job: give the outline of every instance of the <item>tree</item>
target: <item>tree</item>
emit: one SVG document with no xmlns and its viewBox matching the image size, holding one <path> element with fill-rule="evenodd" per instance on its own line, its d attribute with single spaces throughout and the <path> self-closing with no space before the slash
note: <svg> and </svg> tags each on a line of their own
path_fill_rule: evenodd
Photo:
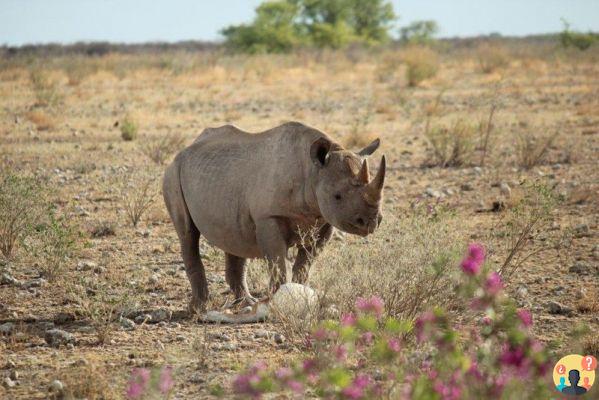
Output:
<svg viewBox="0 0 599 400">
<path fill-rule="evenodd" d="M 432 20 L 426 20 L 422 21 L 416 21 L 407 26 L 400 29 L 400 40 L 405 43 L 418 44 L 430 44 L 434 40 L 434 36 L 438 33 L 438 26 L 436 22 Z"/>
<path fill-rule="evenodd" d="M 357 36 L 363 40 L 370 43 L 383 43 L 389 40 L 389 31 L 397 17 L 394 12 L 392 4 L 383 0 L 372 0 L 368 1 L 362 0 L 350 0 L 352 13 L 352 24 Z"/>
</svg>

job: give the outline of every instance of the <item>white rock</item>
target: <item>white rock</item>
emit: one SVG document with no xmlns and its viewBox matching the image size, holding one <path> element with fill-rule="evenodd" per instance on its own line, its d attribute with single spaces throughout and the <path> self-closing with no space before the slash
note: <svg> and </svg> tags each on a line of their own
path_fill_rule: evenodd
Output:
<svg viewBox="0 0 599 400">
<path fill-rule="evenodd" d="M 283 315 L 286 317 L 292 317 L 300 319 L 304 319 L 316 310 L 318 299 L 316 292 L 310 287 L 296 283 L 286 283 L 279 288 L 270 302 L 270 306 L 275 314 Z"/>
</svg>

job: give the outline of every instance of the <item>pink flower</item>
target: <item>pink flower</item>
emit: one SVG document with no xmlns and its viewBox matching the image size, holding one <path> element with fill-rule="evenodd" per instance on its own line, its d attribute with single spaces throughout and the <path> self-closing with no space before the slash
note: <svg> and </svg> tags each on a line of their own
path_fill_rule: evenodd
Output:
<svg viewBox="0 0 599 400">
<path fill-rule="evenodd" d="M 341 391 L 342 395 L 349 399 L 355 400 L 362 399 L 364 395 L 364 391 L 360 388 L 353 385 L 350 385 L 345 388 Z"/>
<path fill-rule="evenodd" d="M 430 323 L 435 321 L 436 318 L 432 311 L 426 311 L 421 314 L 415 321 L 415 330 L 417 341 L 421 342 L 426 339 L 425 331 L 426 326 Z"/>
<path fill-rule="evenodd" d="M 389 339 L 387 345 L 388 343 L 389 350 L 390 348 L 393 352 L 397 352 L 396 353 L 400 351 L 400 342 L 399 340 L 395 338 L 390 338 L 392 339 Z"/>
<path fill-rule="evenodd" d="M 128 385 L 126 392 L 126 396 L 130 399 L 134 399 L 141 398 L 149 382 L 150 378 L 150 370 L 143 368 L 135 368 L 132 372 Z"/>
<path fill-rule="evenodd" d="M 339 361 L 343 361 L 346 359 L 348 352 L 347 347 L 344 345 L 339 345 L 334 348 L 333 351 L 338 362 Z"/>
<path fill-rule="evenodd" d="M 371 382 L 371 378 L 368 375 L 364 374 L 358 374 L 354 379 L 353 383 L 354 385 L 363 389 L 367 387 Z"/>
<path fill-rule="evenodd" d="M 275 373 L 276 378 L 280 380 L 284 380 L 292 376 L 293 374 L 292 370 L 288 367 L 280 367 Z"/>
<path fill-rule="evenodd" d="M 532 326 L 533 322 L 532 315 L 529 310 L 523 309 L 517 310 L 517 314 L 523 326 L 528 328 L 528 327 Z"/>
<path fill-rule="evenodd" d="M 158 387 L 161 393 L 166 394 L 170 392 L 174 385 L 174 382 L 172 376 L 172 367 L 168 366 L 162 369 L 159 379 L 159 382 Z"/>
<path fill-rule="evenodd" d="M 485 258 L 485 251 L 482 245 L 477 243 L 469 244 L 468 251 L 466 257 L 462 260 L 461 264 L 462 270 L 466 273 L 470 275 L 475 275 L 479 272 L 481 267 L 484 262 Z"/>
<path fill-rule="evenodd" d="M 329 335 L 327 330 L 321 327 L 320 327 L 312 334 L 312 338 L 317 341 L 323 341 L 327 339 Z"/>
<path fill-rule="evenodd" d="M 475 377 L 476 379 L 480 380 L 484 377 L 483 376 L 478 366 L 478 365 L 477 361 L 472 361 L 470 367 L 467 372 L 469 374 Z"/>
<path fill-rule="evenodd" d="M 302 383 L 296 380 L 289 380 L 286 382 L 286 386 L 291 390 L 294 392 L 299 394 L 300 393 L 303 391 L 303 387 Z"/>
<path fill-rule="evenodd" d="M 486 291 L 491 295 L 496 295 L 503 287 L 503 283 L 500 275 L 496 272 L 492 272 L 487 278 L 485 285 Z"/>
<path fill-rule="evenodd" d="M 349 314 L 345 314 L 341 317 L 341 321 L 340 321 L 342 326 L 354 326 L 356 322 L 356 317 L 354 313 L 347 313 Z"/>
<path fill-rule="evenodd" d="M 374 339 L 374 334 L 371 332 L 366 332 L 362 334 L 360 338 L 363 343 L 367 345 L 371 345 L 373 343 Z"/>
<path fill-rule="evenodd" d="M 357 298 L 355 305 L 357 309 L 363 312 L 367 313 L 371 313 L 375 314 L 378 319 L 382 315 L 384 308 L 384 302 L 380 297 L 373 295 L 370 299 L 361 298 L 361 297 Z"/>
<path fill-rule="evenodd" d="M 317 368 L 317 363 L 315 359 L 307 359 L 303 361 L 302 369 L 303 368 L 304 373 L 309 373 L 314 372 Z"/>
<path fill-rule="evenodd" d="M 505 347 L 502 353 L 499 358 L 500 363 L 504 365 L 513 366 L 517 367 L 521 366 L 524 361 L 525 357 L 524 351 L 522 347 Z"/>
</svg>

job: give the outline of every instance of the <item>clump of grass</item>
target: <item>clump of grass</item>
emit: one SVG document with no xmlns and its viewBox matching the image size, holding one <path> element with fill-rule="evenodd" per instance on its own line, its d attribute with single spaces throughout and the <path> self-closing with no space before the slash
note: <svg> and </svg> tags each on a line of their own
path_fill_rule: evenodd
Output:
<svg viewBox="0 0 599 400">
<path fill-rule="evenodd" d="M 183 146 L 186 138 L 180 134 L 171 134 L 169 135 L 165 135 L 159 138 L 147 140 L 140 144 L 140 148 L 143 153 L 155 163 L 159 165 L 163 165 L 169 157 Z"/>
<path fill-rule="evenodd" d="M 437 53 L 428 47 L 423 47 L 413 46 L 403 52 L 401 58 L 407 67 L 407 78 L 409 86 L 413 87 L 417 86 L 422 82 L 435 76 L 437 73 L 439 66 L 439 62 Z"/>
<path fill-rule="evenodd" d="M 63 217 L 56 217 L 55 212 L 50 212 L 47 223 L 38 226 L 37 242 L 33 245 L 32 252 L 40 261 L 41 272 L 44 277 L 50 280 L 54 280 L 58 277 L 63 275 L 67 265 L 70 261 L 75 253 L 78 247 L 77 239 L 78 235 L 76 228 L 68 222 L 70 221 Z"/>
<path fill-rule="evenodd" d="M 2 170 L 0 174 L 0 251 L 5 258 L 9 259 L 13 257 L 17 245 L 29 237 L 34 233 L 35 226 L 46 212 L 45 189 L 44 185 L 37 179 L 16 174 Z"/>
<path fill-rule="evenodd" d="M 89 231 L 92 238 L 100 238 L 110 236 L 116 236 L 116 224 L 111 221 L 101 221 L 96 224 L 92 226 Z"/>
<path fill-rule="evenodd" d="M 135 171 L 123 176 L 121 180 L 119 189 L 120 193 L 121 205 L 133 227 L 137 226 L 143 216 L 149 209 L 155 201 L 158 194 L 156 182 L 156 177 L 150 174 L 139 171 Z"/>
<path fill-rule="evenodd" d="M 35 105 L 43 107 L 47 106 L 50 107 L 56 106 L 62 99 L 61 95 L 58 92 L 58 87 L 56 82 L 49 77 L 47 72 L 39 69 L 32 69 L 29 76 L 36 100 Z"/>
<path fill-rule="evenodd" d="M 51 392 L 48 398 L 55 399 L 82 399 L 84 398 L 92 400 L 96 399 L 113 400 L 122 398 L 122 393 L 117 390 L 118 385 L 114 382 L 113 373 L 103 367 L 99 367 L 97 363 L 92 359 L 85 359 L 67 367 L 62 368 L 56 372 L 55 379 L 60 380 L 63 384 L 63 390 L 59 393 Z"/>
<path fill-rule="evenodd" d="M 38 131 L 53 130 L 56 126 L 56 121 L 54 117 L 48 113 L 41 110 L 33 110 L 28 112 L 25 116 L 29 121 L 33 123 Z"/>
<path fill-rule="evenodd" d="M 429 158 L 429 165 L 444 167 L 458 167 L 463 166 L 470 162 L 475 146 L 476 127 L 462 119 L 458 119 L 451 126 L 437 125 L 429 128 L 425 135 L 431 146 L 431 155 Z"/>
<path fill-rule="evenodd" d="M 557 131 L 555 134 L 542 135 L 520 134 L 518 137 L 516 149 L 517 161 L 519 166 L 525 169 L 529 169 L 544 162 L 546 158 L 548 151 L 553 144 L 558 135 Z"/>
<path fill-rule="evenodd" d="M 125 141 L 132 141 L 137 138 L 138 130 L 138 126 L 136 122 L 130 116 L 126 116 L 120 123 L 121 138 Z"/>
<path fill-rule="evenodd" d="M 482 72 L 488 74 L 496 71 L 509 65 L 510 60 L 510 56 L 505 48 L 497 44 L 483 43 L 477 49 L 477 58 Z"/>
</svg>

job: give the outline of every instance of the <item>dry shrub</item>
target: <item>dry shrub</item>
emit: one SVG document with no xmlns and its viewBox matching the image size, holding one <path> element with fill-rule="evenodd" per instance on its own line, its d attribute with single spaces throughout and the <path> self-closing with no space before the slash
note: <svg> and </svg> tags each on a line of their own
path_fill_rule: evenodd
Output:
<svg viewBox="0 0 599 400">
<path fill-rule="evenodd" d="M 155 163 L 162 166 L 169 158 L 175 152 L 182 148 L 185 142 L 185 137 L 180 134 L 171 134 L 147 140 L 140 144 L 140 148 L 143 153 Z"/>
<path fill-rule="evenodd" d="M 64 275 L 67 266 L 77 252 L 78 246 L 78 232 L 76 228 L 68 219 L 63 216 L 57 216 L 52 212 L 48 215 L 46 223 L 38 225 L 36 239 L 31 251 L 39 261 L 41 274 L 46 278 L 51 281 Z"/>
<path fill-rule="evenodd" d="M 427 165 L 443 167 L 459 167 L 469 163 L 473 152 L 475 148 L 475 140 L 477 130 L 475 126 L 459 118 L 449 127 L 441 125 L 430 127 L 425 134 L 431 147 L 431 150 Z"/>
<path fill-rule="evenodd" d="M 487 73 L 491 73 L 496 71 L 509 65 L 510 59 L 510 55 L 504 47 L 496 44 L 484 43 L 477 48 L 477 58 L 482 72 Z"/>
<path fill-rule="evenodd" d="M 53 116 L 48 113 L 41 110 L 33 110 L 26 113 L 26 118 L 35 125 L 38 131 L 53 130 L 56 126 L 56 120 Z"/>
<path fill-rule="evenodd" d="M 121 205 L 133 227 L 136 227 L 144 214 L 145 214 L 155 201 L 158 194 L 157 183 L 157 177 L 150 172 L 142 170 L 136 170 L 123 175 L 121 178 L 119 188 L 119 196 L 121 200 Z"/>
<path fill-rule="evenodd" d="M 116 224 L 111 221 L 101 221 L 90 227 L 89 232 L 92 238 L 100 238 L 110 236 L 116 236 Z"/>
<path fill-rule="evenodd" d="M 595 290 L 591 289 L 584 292 L 581 297 L 578 301 L 576 305 L 577 310 L 582 313 L 586 313 L 590 314 L 595 315 L 599 313 L 599 293 Z"/>
<path fill-rule="evenodd" d="M 63 391 L 60 393 L 49 392 L 49 399 L 68 399 L 109 400 L 122 398 L 121 386 L 114 379 L 118 375 L 104 367 L 98 367 L 94 361 L 87 359 L 81 359 L 67 367 L 63 368 L 56 372 L 56 379 L 60 380 L 63 384 Z"/>
<path fill-rule="evenodd" d="M 46 210 L 45 192 L 44 187 L 39 180 L 31 177 L 27 177 L 14 174 L 0 169 L 0 251 L 5 258 L 10 259 L 14 254 L 15 246 L 22 242 L 33 234 L 36 225 L 45 214 Z"/>
<path fill-rule="evenodd" d="M 549 149 L 552 145 L 559 134 L 557 132 L 553 134 L 536 135 L 526 134 L 519 134 L 517 142 L 517 148 L 516 148 L 519 166 L 525 169 L 529 169 L 544 162 Z"/>
<path fill-rule="evenodd" d="M 425 307 L 443 304 L 447 307 L 457 306 L 453 301 L 455 297 L 453 281 L 454 273 L 459 272 L 457 267 L 459 252 L 463 247 L 456 231 L 456 222 L 445 212 L 429 213 L 425 204 L 415 208 L 408 215 L 400 215 L 397 209 L 387 210 L 384 221 L 375 234 L 365 239 L 345 239 L 339 243 L 335 238 L 315 261 L 309 283 L 320 292 L 322 315 L 326 317 L 331 305 L 341 313 L 349 312 L 354 309 L 356 298 L 370 296 L 374 294 L 381 296 L 390 315 L 403 318 L 412 318 Z"/>
<path fill-rule="evenodd" d="M 132 141 L 136 139 L 138 131 L 138 126 L 135 120 L 133 120 L 131 116 L 125 116 L 121 122 L 120 121 L 120 126 L 121 136 L 124 141 Z"/>
<path fill-rule="evenodd" d="M 434 77 L 437 73 L 439 66 L 439 61 L 437 53 L 428 47 L 422 47 L 414 46 L 402 51 L 401 58 L 407 67 L 407 78 L 409 86 L 418 86 L 422 81 Z"/>
<path fill-rule="evenodd" d="M 40 69 L 34 69 L 30 71 L 30 79 L 36 100 L 35 105 L 52 107 L 57 105 L 62 99 L 61 95 L 58 92 L 58 87 L 57 82 L 50 78 L 48 73 Z"/>
</svg>

